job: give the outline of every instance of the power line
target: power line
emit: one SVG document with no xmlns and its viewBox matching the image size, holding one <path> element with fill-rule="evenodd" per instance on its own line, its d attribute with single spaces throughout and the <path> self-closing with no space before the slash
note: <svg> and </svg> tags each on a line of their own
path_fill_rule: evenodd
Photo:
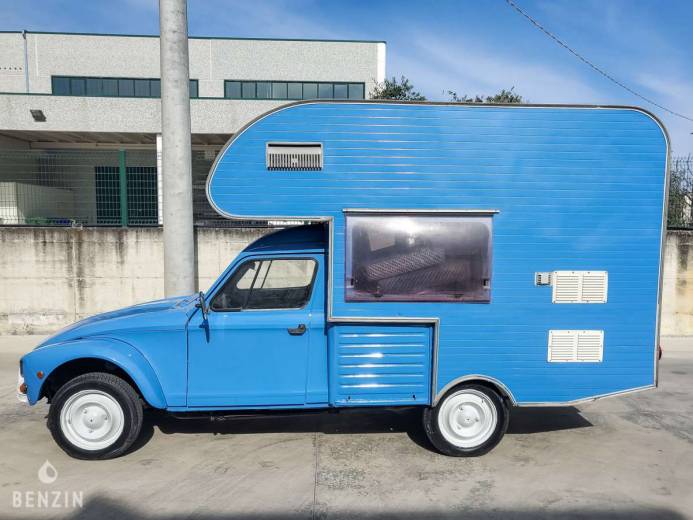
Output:
<svg viewBox="0 0 693 520">
<path fill-rule="evenodd" d="M 524 17 L 537 28 L 584 63 L 601 75 L 630 93 L 635 96 L 653 105 L 670 114 L 687 120 L 693 122 L 693 118 L 687 116 L 672 110 L 648 98 L 629 87 L 583 56 L 543 26 L 518 6 L 511 0 L 505 0 L 508 5 Z"/>
</svg>

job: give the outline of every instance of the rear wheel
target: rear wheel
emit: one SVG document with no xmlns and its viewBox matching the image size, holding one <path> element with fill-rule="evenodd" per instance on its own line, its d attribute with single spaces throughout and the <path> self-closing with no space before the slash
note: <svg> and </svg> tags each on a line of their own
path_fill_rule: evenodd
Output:
<svg viewBox="0 0 693 520">
<path fill-rule="evenodd" d="M 509 417 L 509 413 L 502 399 L 493 389 L 477 384 L 463 384 L 452 389 L 441 399 L 435 407 L 425 409 L 423 415 L 424 427 L 430 441 L 441 453 L 451 456 L 477 456 L 488 452 L 499 443 L 507 428 Z"/>
<path fill-rule="evenodd" d="M 77 377 L 69 381 L 60 388 L 52 399 L 48 417 L 48 426 L 57 444 L 70 456 L 81 459 L 105 459 L 117 457 L 129 449 L 137 438 L 140 432 L 143 416 L 142 405 L 138 395 L 126 381 L 112 374 L 100 373 L 89 373 Z"/>
</svg>

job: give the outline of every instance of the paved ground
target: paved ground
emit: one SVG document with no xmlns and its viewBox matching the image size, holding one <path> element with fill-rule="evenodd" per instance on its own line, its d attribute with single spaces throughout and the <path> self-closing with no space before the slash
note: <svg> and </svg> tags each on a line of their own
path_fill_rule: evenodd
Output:
<svg viewBox="0 0 693 520">
<path fill-rule="evenodd" d="M 99 462 L 73 461 L 55 446 L 45 426 L 46 404 L 30 408 L 15 401 L 16 359 L 38 341 L 33 337 L 0 337 L 0 517 L 46 518 L 51 517 L 117 519 L 136 517 L 157 520 L 167 518 L 229 519 L 340 518 L 484 518 L 488 517 L 530 519 L 554 516 L 635 520 L 650 518 L 693 518 L 693 338 L 668 338 L 664 340 L 665 356 L 661 365 L 660 390 L 609 399 L 576 408 L 516 410 L 507 436 L 492 453 L 477 459 L 449 459 L 433 452 L 425 440 L 418 416 L 412 412 L 350 413 L 283 418 L 255 418 L 211 423 L 203 420 L 174 420 L 161 416 L 149 417 L 140 448 L 122 459 Z M 42 484 L 36 474 L 47 459 L 59 472 L 53 484 Z M 84 507 L 71 507 L 81 491 Z M 40 497 L 63 507 L 45 507 Z"/>
</svg>

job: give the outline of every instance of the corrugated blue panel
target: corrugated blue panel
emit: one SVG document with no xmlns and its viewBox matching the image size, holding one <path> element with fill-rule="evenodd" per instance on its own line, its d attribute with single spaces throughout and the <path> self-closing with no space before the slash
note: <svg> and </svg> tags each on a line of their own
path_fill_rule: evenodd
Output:
<svg viewBox="0 0 693 520">
<path fill-rule="evenodd" d="M 459 376 L 479 373 L 505 382 L 519 402 L 560 402 L 574 400 L 653 384 L 658 284 L 667 145 L 663 131 L 654 119 L 642 111 L 626 108 L 496 107 L 440 105 L 310 103 L 291 107 L 262 118 L 237 137 L 218 162 L 210 184 L 211 201 L 223 211 L 238 216 L 333 217 L 334 237 L 331 261 L 333 316 L 430 317 L 440 318 L 438 390 Z M 501 211 L 493 218 L 493 257 L 490 304 L 444 303 L 344 302 L 345 224 L 343 208 L 492 209 Z M 534 272 L 558 270 L 604 270 L 609 272 L 609 291 L 607 304 L 552 304 L 550 287 L 534 287 Z M 605 330 L 603 363 L 559 364 L 546 362 L 549 329 Z M 322 142 L 324 147 L 324 171 L 266 171 L 264 150 L 267 141 Z"/>
<path fill-rule="evenodd" d="M 412 326 L 354 325 L 332 325 L 329 332 L 330 386 L 330 403 L 339 406 L 400 405 L 409 404 L 425 404 L 429 402 L 431 383 L 431 327 Z"/>
</svg>

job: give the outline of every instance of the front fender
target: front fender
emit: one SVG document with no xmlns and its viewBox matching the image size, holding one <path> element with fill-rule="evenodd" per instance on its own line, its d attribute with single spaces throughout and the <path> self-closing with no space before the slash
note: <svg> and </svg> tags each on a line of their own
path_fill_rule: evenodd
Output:
<svg viewBox="0 0 693 520">
<path fill-rule="evenodd" d="M 163 408 L 167 406 L 164 394 L 157 376 L 150 364 L 138 350 L 126 342 L 109 338 L 86 338 L 49 345 L 39 348 L 25 355 L 21 360 L 24 379 L 27 386 L 27 396 L 30 404 L 35 404 L 40 398 L 42 386 L 56 368 L 70 361 L 87 358 L 100 359 L 107 361 L 119 367 L 129 375 L 138 387 L 145 401 L 151 406 L 157 408 Z M 43 372 L 43 376 L 40 380 L 37 375 L 39 371 Z"/>
</svg>

